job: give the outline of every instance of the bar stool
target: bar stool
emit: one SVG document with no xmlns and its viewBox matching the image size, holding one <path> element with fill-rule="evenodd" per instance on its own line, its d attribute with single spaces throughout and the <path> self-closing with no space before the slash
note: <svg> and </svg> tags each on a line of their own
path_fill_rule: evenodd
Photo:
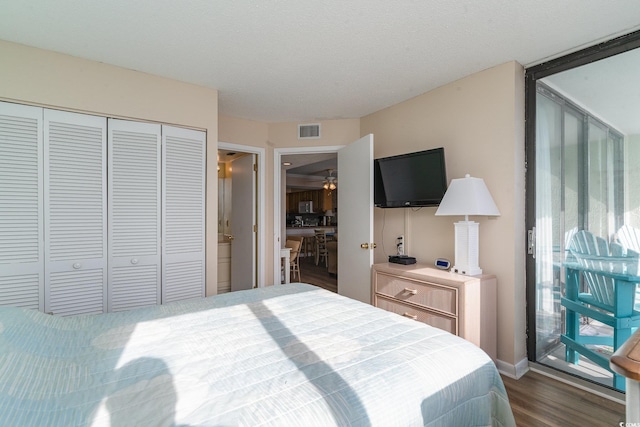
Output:
<svg viewBox="0 0 640 427">
<path fill-rule="evenodd" d="M 315 264 L 317 265 L 324 259 L 325 266 L 328 267 L 328 250 L 326 245 L 327 241 L 326 230 L 320 229 L 314 230 L 315 244 Z"/>
</svg>

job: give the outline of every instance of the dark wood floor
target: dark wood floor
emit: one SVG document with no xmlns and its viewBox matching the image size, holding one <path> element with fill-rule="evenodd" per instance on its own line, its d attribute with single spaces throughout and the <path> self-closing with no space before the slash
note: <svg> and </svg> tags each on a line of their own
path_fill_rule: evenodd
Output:
<svg viewBox="0 0 640 427">
<path fill-rule="evenodd" d="M 516 422 L 517 427 L 572 427 L 611 427 L 618 426 L 624 421 L 625 413 L 624 406 L 613 401 L 579 389 L 536 372 L 530 371 L 518 380 L 503 376 L 503 381 L 508 394 Z M 324 265 L 315 266 L 313 258 L 301 258 L 301 280 L 292 277 L 292 281 L 299 281 L 312 284 L 337 293 L 337 280 L 335 276 L 331 276 Z"/>
<path fill-rule="evenodd" d="M 296 277 L 291 277 L 291 282 L 300 282 L 312 284 L 337 293 L 337 277 L 329 274 L 325 265 L 321 263 L 316 267 L 313 257 L 300 257 L 300 280 Z"/>
<path fill-rule="evenodd" d="M 562 427 L 576 426 L 583 427 L 611 427 L 618 426 L 624 421 L 625 413 L 624 405 L 619 404 L 610 400 L 582 390 L 535 372 L 530 371 L 518 380 L 503 376 L 503 381 L 507 391 L 515 418 L 517 427 L 557 426 Z"/>
</svg>

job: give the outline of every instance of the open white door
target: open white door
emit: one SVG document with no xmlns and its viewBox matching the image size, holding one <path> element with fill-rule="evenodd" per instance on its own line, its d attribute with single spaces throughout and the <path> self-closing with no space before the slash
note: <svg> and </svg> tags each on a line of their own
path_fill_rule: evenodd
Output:
<svg viewBox="0 0 640 427">
<path fill-rule="evenodd" d="M 235 291 L 253 288 L 255 283 L 256 249 L 256 233 L 253 228 L 256 223 L 256 173 L 254 169 L 255 155 L 251 154 L 234 160 L 232 164 L 231 231 L 233 238 L 231 242 L 231 291 Z"/>
<path fill-rule="evenodd" d="M 338 151 L 339 188 L 338 193 L 338 223 L 339 227 L 338 250 L 338 293 L 342 295 L 371 304 L 371 266 L 373 262 L 373 135 L 370 134 L 352 143 Z"/>
</svg>

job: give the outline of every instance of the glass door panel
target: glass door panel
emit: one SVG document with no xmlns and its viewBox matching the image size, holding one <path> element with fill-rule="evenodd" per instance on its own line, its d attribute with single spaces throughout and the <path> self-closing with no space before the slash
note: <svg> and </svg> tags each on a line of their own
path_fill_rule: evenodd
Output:
<svg viewBox="0 0 640 427">
<path fill-rule="evenodd" d="M 559 301 L 559 266 L 562 260 L 560 239 L 561 229 L 560 213 L 561 209 L 561 164 L 562 110 L 561 105 L 554 101 L 550 94 L 539 93 L 537 109 L 536 184 L 536 324 L 537 347 L 536 351 L 538 360 L 546 355 L 558 344 L 561 327 Z"/>
<path fill-rule="evenodd" d="M 607 131 L 589 119 L 588 128 L 588 163 L 587 167 L 588 185 L 588 221 L 587 228 L 596 235 L 608 239 L 610 235 L 609 230 L 609 214 L 611 206 L 610 204 L 607 190 L 609 186 L 609 181 L 607 172 L 611 170 L 610 159 L 608 155 Z"/>
<path fill-rule="evenodd" d="M 624 174 L 623 137 L 590 114 L 539 81 L 536 101 L 535 200 L 535 287 L 536 361 L 553 367 L 609 386 L 613 384 L 613 376 L 608 370 L 589 359 L 580 356 L 577 364 L 571 363 L 561 336 L 567 329 L 567 313 L 562 301 L 566 293 L 566 261 L 573 261 L 568 246 L 577 231 L 586 230 L 609 242 L 624 218 Z M 579 330 L 598 335 L 613 336 L 612 329 L 589 318 L 579 318 Z M 610 345 L 594 346 L 595 350 L 609 355 L 613 350 Z M 582 293 L 590 291 L 584 283 L 580 283 Z"/>
<path fill-rule="evenodd" d="M 582 209 L 580 205 L 580 173 L 581 155 L 582 151 L 579 144 L 583 137 L 583 116 L 579 116 L 578 112 L 567 110 L 564 114 L 564 124 L 563 175 L 563 200 L 564 222 L 563 229 L 568 231 L 564 240 L 565 245 L 563 249 L 564 251 L 572 235 L 572 231 L 578 230 L 582 224 Z"/>
<path fill-rule="evenodd" d="M 625 384 L 609 370 L 609 357 L 637 328 L 626 326 L 640 324 L 640 261 L 622 259 L 640 254 L 640 175 L 640 122 L 636 113 L 640 107 L 637 80 L 640 61 L 640 31 L 527 69 L 525 79 L 526 99 L 527 217 L 528 238 L 527 277 L 527 349 L 529 360 L 622 391 Z M 601 278 L 609 271 L 616 271 L 616 280 Z M 581 267 L 591 269 L 592 275 L 577 273 Z M 614 305 L 624 307 L 616 315 Z M 615 305 L 608 295 L 617 295 Z"/>
</svg>

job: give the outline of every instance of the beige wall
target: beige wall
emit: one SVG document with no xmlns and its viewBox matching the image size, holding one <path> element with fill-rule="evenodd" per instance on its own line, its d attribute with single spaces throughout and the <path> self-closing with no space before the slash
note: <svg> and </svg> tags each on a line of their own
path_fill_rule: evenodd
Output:
<svg viewBox="0 0 640 427">
<path fill-rule="evenodd" d="M 207 261 L 206 277 L 207 295 L 215 293 L 217 277 L 217 185 L 218 91 L 202 87 L 109 65 L 21 45 L 0 41 L 0 99 L 3 100 L 99 115 L 157 122 L 205 130 L 207 134 L 207 198 L 206 217 L 207 237 Z"/>
<path fill-rule="evenodd" d="M 361 135 L 373 133 L 375 140 L 375 158 L 444 146 L 448 180 L 462 177 L 467 173 L 484 179 L 501 213 L 498 218 L 477 217 L 472 219 L 480 223 L 480 266 L 483 272 L 497 275 L 499 288 L 498 315 L 498 359 L 513 366 L 526 357 L 525 317 L 524 192 L 524 69 L 518 63 L 510 62 L 472 75 L 417 97 L 361 118 Z M 454 261 L 454 222 L 463 218 L 433 216 L 437 208 L 407 209 L 376 209 L 375 218 L 376 262 L 384 261 L 395 249 L 395 238 L 404 233 L 407 253 L 423 263 L 432 264 L 437 257 L 444 257 Z"/>
<path fill-rule="evenodd" d="M 274 149 L 279 148 L 345 145 L 368 133 L 374 133 L 376 158 L 441 146 L 445 146 L 448 178 L 462 177 L 465 173 L 484 178 L 501 212 L 498 219 L 476 218 L 480 223 L 480 264 L 485 272 L 497 274 L 499 285 L 499 302 L 498 359 L 514 364 L 525 358 L 524 223 L 524 78 L 522 66 L 512 62 L 473 75 L 360 119 L 321 121 L 322 139 L 301 141 L 297 139 L 297 122 L 270 124 L 222 116 L 218 118 L 217 91 L 118 67 L 0 41 L 0 99 L 107 116 L 153 121 L 207 130 L 207 295 L 216 293 L 217 259 L 217 140 L 264 148 L 266 153 L 266 271 L 267 285 L 273 276 L 273 165 Z M 435 208 L 376 210 L 375 229 L 379 249 L 376 254 L 376 261 L 385 260 L 385 254 L 394 251 L 396 235 L 405 234 L 408 253 L 428 264 L 441 255 L 453 260 L 453 223 L 457 218 L 434 217 Z M 385 236 L 380 235 L 384 221 Z"/>
<path fill-rule="evenodd" d="M 300 140 L 297 138 L 298 132 L 298 125 L 308 123 L 291 122 L 273 123 L 269 124 L 269 139 L 275 148 L 304 147 L 343 145 L 353 142 L 360 138 L 360 119 L 343 119 L 341 120 L 336 120 L 314 121 L 313 123 L 319 123 L 321 130 L 321 137 L 317 139 Z"/>
<path fill-rule="evenodd" d="M 266 201 L 265 212 L 265 247 L 269 257 L 263 259 L 265 270 L 265 276 L 266 284 L 272 284 L 273 280 L 273 210 L 271 200 L 273 200 L 273 150 L 269 144 L 268 139 L 268 124 L 264 122 L 253 121 L 220 115 L 218 120 L 219 132 L 219 142 L 230 143 L 265 149 L 265 173 L 266 179 L 264 200 Z"/>
<path fill-rule="evenodd" d="M 322 121 L 322 139 L 301 141 L 297 139 L 297 122 L 277 123 L 263 123 L 221 116 L 219 120 L 220 141 L 266 148 L 267 181 L 266 186 L 267 239 L 266 272 L 267 282 L 273 275 L 273 243 L 268 236 L 273 236 L 273 155 L 276 148 L 329 146 L 347 144 L 368 133 L 374 133 L 375 156 L 379 157 L 444 146 L 446 154 L 448 178 L 462 177 L 465 173 L 484 178 L 501 212 L 497 219 L 475 218 L 481 225 L 480 265 L 485 272 L 497 275 L 499 283 L 498 322 L 498 359 L 512 366 L 526 358 L 525 315 L 524 230 L 524 70 L 518 63 L 510 62 L 470 76 L 425 94 L 360 119 Z M 453 260 L 453 224 L 457 217 L 434 217 L 435 208 L 376 210 L 375 237 L 379 249 L 376 253 L 376 262 L 384 261 L 395 248 L 395 237 L 403 233 L 407 239 L 407 252 L 428 264 L 441 255 Z"/>
<path fill-rule="evenodd" d="M 267 123 L 235 118 L 221 115 L 219 119 L 219 141 L 221 142 L 252 146 L 265 149 L 266 182 L 265 208 L 266 216 L 265 232 L 266 238 L 265 271 L 266 285 L 273 285 L 274 269 L 274 250 L 276 246 L 273 240 L 275 234 L 274 225 L 274 149 L 300 147 L 320 147 L 345 145 L 358 139 L 360 131 L 360 119 L 316 121 L 321 124 L 321 138 L 301 141 L 297 139 L 298 122 Z"/>
</svg>

